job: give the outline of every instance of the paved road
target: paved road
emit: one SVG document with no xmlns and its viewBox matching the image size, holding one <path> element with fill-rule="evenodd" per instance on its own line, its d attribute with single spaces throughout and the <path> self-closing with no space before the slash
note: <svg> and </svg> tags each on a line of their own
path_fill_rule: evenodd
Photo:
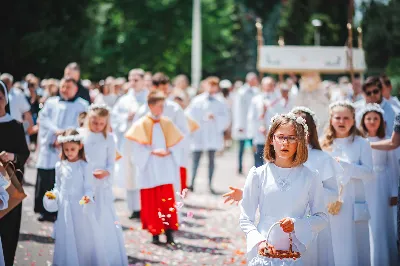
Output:
<svg viewBox="0 0 400 266">
<path fill-rule="evenodd" d="M 116 226 L 122 226 L 130 265 L 245 265 L 245 238 L 238 225 L 239 209 L 236 205 L 225 205 L 221 197 L 212 195 L 208 192 L 207 169 L 207 158 L 203 156 L 196 183 L 196 192 L 190 194 L 183 200 L 184 206 L 181 210 L 183 222 L 175 238 L 179 244 L 175 246 L 157 246 L 150 243 L 151 235 L 141 229 L 139 221 L 132 221 L 126 218 L 130 215 L 126 208 L 124 190 L 116 188 L 115 193 L 116 198 L 115 205 L 120 221 Z M 17 252 L 15 265 L 25 265 L 29 266 L 40 265 L 48 266 L 52 264 L 54 242 L 51 236 L 53 224 L 48 222 L 40 223 L 36 221 L 37 216 L 33 211 L 34 184 L 36 179 L 36 170 L 28 167 L 26 171 L 26 179 L 28 183 L 25 187 L 28 197 L 24 202 L 21 234 Z M 236 175 L 236 152 L 228 151 L 221 156 L 217 157 L 216 170 L 213 185 L 216 190 L 222 192 L 226 191 L 229 185 L 243 187 L 245 177 Z M 245 159 L 245 169 L 249 170 L 252 165 L 253 161 L 249 150 Z"/>
</svg>

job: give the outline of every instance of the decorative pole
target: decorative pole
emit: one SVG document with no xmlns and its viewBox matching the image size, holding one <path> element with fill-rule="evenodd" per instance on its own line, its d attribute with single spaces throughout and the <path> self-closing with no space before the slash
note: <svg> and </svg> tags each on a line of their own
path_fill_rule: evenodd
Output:
<svg viewBox="0 0 400 266">
<path fill-rule="evenodd" d="M 191 73 L 192 87 L 197 89 L 200 83 L 202 71 L 202 38 L 201 15 L 201 0 L 193 0 L 193 5 L 192 28 L 192 32 L 191 67 Z"/>
<path fill-rule="evenodd" d="M 360 27 L 357 28 L 358 36 L 358 48 L 363 49 L 363 41 L 362 37 L 363 39 L 362 32 L 362 28 Z"/>
<path fill-rule="evenodd" d="M 282 47 L 285 45 L 284 37 L 282 36 L 280 36 L 278 40 L 278 44 L 281 48 Z M 280 73 L 279 74 L 279 80 L 282 84 L 284 81 L 284 77 L 282 72 Z"/>
<path fill-rule="evenodd" d="M 353 56 L 353 35 L 352 26 L 353 22 L 354 4 L 354 0 L 349 0 L 349 4 L 348 21 L 347 25 L 348 33 L 348 44 L 347 42 L 348 50 L 348 54 L 347 52 L 348 58 L 349 69 L 350 71 L 351 83 L 353 84 L 354 79 L 354 75 Z"/>
<path fill-rule="evenodd" d="M 257 67 L 259 70 L 260 63 L 260 59 L 261 49 L 263 45 L 263 37 L 262 35 L 263 27 L 261 18 L 257 18 L 256 20 L 256 24 L 255 24 L 257 31 Z M 260 79 L 260 81 L 263 77 L 263 73 L 264 74 L 261 69 L 259 73 Z"/>
</svg>

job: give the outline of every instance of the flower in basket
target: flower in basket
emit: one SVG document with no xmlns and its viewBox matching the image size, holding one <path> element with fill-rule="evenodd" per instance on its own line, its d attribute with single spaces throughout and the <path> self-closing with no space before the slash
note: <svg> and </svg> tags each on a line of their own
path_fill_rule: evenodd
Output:
<svg viewBox="0 0 400 266">
<path fill-rule="evenodd" d="M 340 212 L 343 202 L 339 200 L 337 200 L 337 201 L 329 203 L 327 207 L 328 211 L 331 215 L 336 215 Z"/>
<path fill-rule="evenodd" d="M 79 202 L 80 205 L 84 205 L 89 203 L 90 201 L 89 197 L 87 196 L 86 196 L 82 197 L 82 198 Z"/>
<path fill-rule="evenodd" d="M 45 195 L 48 199 L 52 200 L 56 199 L 56 195 L 51 191 L 47 191 L 45 194 Z"/>
</svg>

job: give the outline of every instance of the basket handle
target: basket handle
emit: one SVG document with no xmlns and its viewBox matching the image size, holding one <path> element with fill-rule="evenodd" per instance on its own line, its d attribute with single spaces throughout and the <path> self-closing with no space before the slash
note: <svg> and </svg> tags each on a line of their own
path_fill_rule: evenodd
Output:
<svg viewBox="0 0 400 266">
<path fill-rule="evenodd" d="M 276 225 L 280 225 L 280 221 L 276 222 L 269 228 L 267 235 L 266 242 L 268 246 L 269 237 L 272 230 Z M 292 233 L 289 233 L 289 252 L 291 253 L 293 252 L 292 247 Z"/>
</svg>

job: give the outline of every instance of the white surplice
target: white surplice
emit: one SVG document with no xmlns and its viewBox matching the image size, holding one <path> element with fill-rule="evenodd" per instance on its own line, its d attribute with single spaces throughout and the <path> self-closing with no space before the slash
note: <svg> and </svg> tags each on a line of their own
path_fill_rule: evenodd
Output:
<svg viewBox="0 0 400 266">
<path fill-rule="evenodd" d="M 78 117 L 80 113 L 87 111 L 88 105 L 87 101 L 83 100 L 82 98 L 78 98 L 74 101 L 64 101 L 59 96 L 48 98 L 39 114 L 39 129 L 38 138 L 39 152 L 36 167 L 42 169 L 54 169 L 56 163 L 59 159 L 60 150 L 53 147 L 56 138 L 55 131 L 78 127 Z"/>
<path fill-rule="evenodd" d="M 371 266 L 390 265 L 398 265 L 396 237 L 396 233 L 394 221 L 394 210 L 397 206 L 390 206 L 389 202 L 391 197 L 397 197 L 397 193 L 399 174 L 399 166 L 395 158 L 395 154 L 391 151 L 383 151 L 372 149 L 373 167 L 378 178 L 366 182 L 366 194 L 371 216 L 369 223 L 370 229 L 371 261 Z M 370 143 L 382 140 L 377 137 L 368 137 Z"/>
<path fill-rule="evenodd" d="M 6 209 L 8 206 L 9 195 L 8 194 L 6 190 L 1 186 L 0 187 L 0 210 Z M 0 266 L 4 266 L 5 265 L 3 252 L 1 240 L 1 236 L 0 239 Z M 0 178 L 2 178 L 1 175 L 0 173 Z"/>
<path fill-rule="evenodd" d="M 235 95 L 232 110 L 233 114 L 232 125 L 232 135 L 233 139 L 238 140 L 243 140 L 247 139 L 251 137 L 248 131 L 248 125 L 247 120 L 249 108 L 251 104 L 252 98 L 259 93 L 259 89 L 256 87 L 251 87 L 247 84 L 238 89 Z"/>
<path fill-rule="evenodd" d="M 191 134 L 191 151 L 207 151 L 211 150 L 218 151 L 223 149 L 224 143 L 223 133 L 226 130 L 230 123 L 230 119 L 228 107 L 224 101 L 218 97 L 212 96 L 208 93 L 204 93 L 195 97 L 187 108 L 185 113 L 199 124 L 199 129 Z M 214 119 L 209 119 L 208 116 L 210 114 L 214 115 Z"/>
<path fill-rule="evenodd" d="M 328 223 L 328 218 L 325 212 L 323 196 L 323 190 L 321 182 L 316 178 L 316 174 L 306 167 L 302 165 L 294 168 L 281 168 L 272 163 L 268 163 L 260 167 L 251 169 L 247 177 L 243 193 L 243 199 L 240 204 L 241 211 L 240 220 L 240 225 L 247 238 L 247 249 L 249 262 L 255 256 L 259 242 L 267 240 L 267 232 L 273 224 L 283 218 L 288 217 L 294 219 L 294 228 L 293 239 L 294 249 L 303 253 L 311 242 L 315 234 L 325 228 Z M 289 250 L 289 241 L 288 234 L 284 233 L 278 225 L 272 230 L 267 243 L 274 245 L 276 249 L 283 250 Z M 255 224 L 255 217 L 257 209 L 259 210 L 260 218 L 258 225 Z M 310 209 L 311 216 L 307 216 L 307 209 Z"/>
<path fill-rule="evenodd" d="M 137 167 L 137 188 L 142 189 L 153 188 L 159 186 L 169 184 L 173 184 L 175 191 L 179 191 L 180 186 L 179 169 L 180 164 L 182 147 L 180 147 L 181 142 L 167 149 L 172 153 L 166 157 L 161 157 L 151 154 L 152 151 L 159 149 L 167 150 L 164 134 L 159 122 L 153 125 L 151 146 L 145 145 L 132 141 L 134 159 Z"/>
<path fill-rule="evenodd" d="M 56 182 L 53 191 L 56 196 L 56 200 L 49 200 L 44 195 L 44 207 L 49 211 L 55 210 L 51 205 L 57 204 L 58 210 L 58 216 L 55 225 L 56 239 L 54 251 L 53 265 L 65 266 L 76 265 L 80 266 L 95 265 L 109 265 L 107 258 L 108 253 L 104 246 L 104 241 L 101 235 L 101 231 L 95 217 L 95 203 L 91 203 L 84 205 L 80 205 L 79 202 L 83 196 L 88 196 L 93 202 L 93 191 L 91 183 L 92 179 L 92 173 L 91 168 L 85 161 L 70 162 L 65 160 L 58 162 L 55 167 L 56 175 Z"/>
<path fill-rule="evenodd" d="M 308 151 L 308 160 L 304 165 L 317 173 L 317 176 L 323 186 L 325 207 L 330 203 L 335 202 L 338 198 L 339 193 L 338 184 L 349 182 L 343 179 L 343 169 L 337 161 L 328 154 L 318 149 L 313 149 L 309 144 Z M 332 232 L 338 232 L 339 228 L 331 228 L 330 222 L 327 227 L 319 233 L 316 239 L 312 243 L 306 253 L 304 254 L 303 259 L 306 266 L 317 266 L 321 265 L 328 266 L 334 266 L 335 262 L 331 236 Z M 330 221 L 332 219 L 332 215 L 328 213 L 327 208 L 324 208 Z"/>
<path fill-rule="evenodd" d="M 112 188 L 113 182 L 112 175 L 113 177 L 116 153 L 116 149 L 113 135 L 109 133 L 104 137 L 103 133 L 94 133 L 86 129 L 81 133 L 84 137 L 83 141 L 87 160 L 92 170 L 106 170 L 111 174 L 102 179 L 98 179 L 93 176 L 94 192 L 96 202 L 95 206 L 96 212 L 96 220 L 98 221 L 102 234 L 105 247 L 108 253 L 107 257 L 110 265 L 128 265 L 127 257 L 124 242 L 122 231 L 121 227 L 117 226 L 118 218 L 114 206 L 114 198 Z"/>
<path fill-rule="evenodd" d="M 332 239 L 335 261 L 336 265 L 350 266 L 359 265 L 359 266 L 370 265 L 369 222 L 370 217 L 364 183 L 376 177 L 373 171 L 372 152 L 368 141 L 360 136 L 356 136 L 353 142 L 353 136 L 345 138 L 336 138 L 333 143 L 330 151 L 327 151 L 332 157 L 340 159 L 340 163 L 344 170 L 344 178 L 350 178 L 350 181 L 343 188 L 342 196 L 343 204 L 339 214 L 331 217 Z M 337 232 L 335 232 L 334 228 L 337 228 Z"/>
</svg>

